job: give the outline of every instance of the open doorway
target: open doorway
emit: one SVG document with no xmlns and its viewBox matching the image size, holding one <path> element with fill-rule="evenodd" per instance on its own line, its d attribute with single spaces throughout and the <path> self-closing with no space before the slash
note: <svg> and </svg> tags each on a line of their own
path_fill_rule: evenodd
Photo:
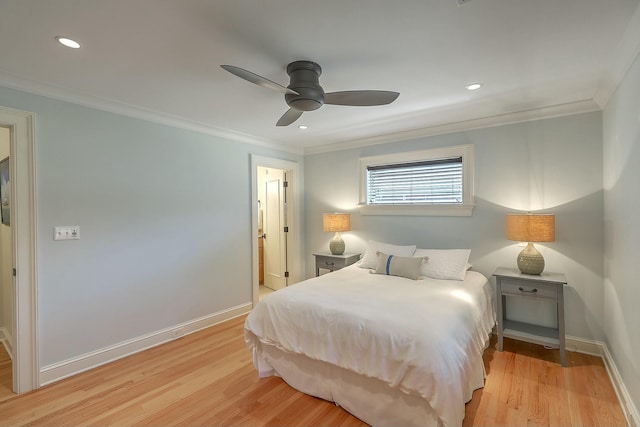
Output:
<svg viewBox="0 0 640 427">
<path fill-rule="evenodd" d="M 261 296 L 283 288 L 300 280 L 304 276 L 301 270 L 300 241 L 300 184 L 298 163 L 260 156 L 252 156 L 252 199 L 253 259 L 253 305 L 257 304 Z"/>
<path fill-rule="evenodd" d="M 259 253 L 259 263 L 262 267 L 260 271 L 260 295 L 282 289 L 288 285 L 289 272 L 288 267 L 288 219 L 291 215 L 291 207 L 288 198 L 289 185 L 287 179 L 290 174 L 287 170 L 257 166 L 258 188 L 258 245 L 263 249 Z"/>
<path fill-rule="evenodd" d="M 10 210 L 10 183 L 9 164 L 11 129 L 7 127 L 0 127 L 0 200 L 2 220 L 0 222 L 0 402 L 9 398 L 13 397 L 13 338 L 12 334 L 14 319 L 13 298 L 13 282 L 12 271 L 13 265 L 12 240 Z"/>
<path fill-rule="evenodd" d="M 12 362 L 11 370 L 12 392 L 23 393 L 39 387 L 39 367 L 37 345 L 37 331 L 36 226 L 35 161 L 34 114 L 0 106 L 0 127 L 9 129 L 10 147 L 9 163 L 10 177 L 10 192 L 11 196 L 9 201 L 10 225 L 12 264 L 9 271 L 12 284 L 11 302 L 13 309 L 10 326 Z"/>
</svg>

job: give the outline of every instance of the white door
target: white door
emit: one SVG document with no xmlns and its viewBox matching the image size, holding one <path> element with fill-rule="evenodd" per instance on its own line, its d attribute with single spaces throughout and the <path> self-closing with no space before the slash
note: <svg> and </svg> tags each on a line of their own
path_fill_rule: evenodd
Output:
<svg viewBox="0 0 640 427">
<path fill-rule="evenodd" d="M 287 233 L 285 232 L 287 225 L 286 183 L 286 171 L 275 169 L 269 169 L 268 174 L 265 180 L 265 194 L 266 202 L 265 206 L 264 237 L 263 243 L 264 251 L 264 285 L 272 289 L 277 290 L 284 288 L 287 284 L 287 279 L 286 275 L 287 267 Z"/>
</svg>

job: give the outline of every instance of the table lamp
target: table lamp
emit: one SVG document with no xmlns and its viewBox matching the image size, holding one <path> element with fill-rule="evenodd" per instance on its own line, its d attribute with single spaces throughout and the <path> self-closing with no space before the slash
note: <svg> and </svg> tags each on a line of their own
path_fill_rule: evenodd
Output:
<svg viewBox="0 0 640 427">
<path fill-rule="evenodd" d="M 533 242 L 551 242 L 555 241 L 555 216 L 551 214 L 529 214 L 507 214 L 507 239 L 514 241 L 526 242 L 527 246 L 519 253 L 517 260 L 517 264 L 520 271 L 525 274 L 534 275 L 540 275 L 544 269 L 545 263 L 542 254 L 534 247 Z"/>
<path fill-rule="evenodd" d="M 345 244 L 339 233 L 351 230 L 350 221 L 350 214 L 346 213 L 323 213 L 323 228 L 325 232 L 335 232 L 334 236 L 331 240 L 329 245 L 330 251 L 333 255 L 340 255 L 344 253 L 345 249 Z"/>
</svg>

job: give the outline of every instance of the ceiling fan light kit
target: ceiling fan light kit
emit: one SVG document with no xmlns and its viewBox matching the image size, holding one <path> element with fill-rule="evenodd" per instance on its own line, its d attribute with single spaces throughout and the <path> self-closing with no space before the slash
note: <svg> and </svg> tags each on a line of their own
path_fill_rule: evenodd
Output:
<svg viewBox="0 0 640 427">
<path fill-rule="evenodd" d="M 275 126 L 287 126 L 293 123 L 306 111 L 314 111 L 326 104 L 349 106 L 373 106 L 389 104 L 399 97 L 399 92 L 372 90 L 364 90 L 346 91 L 325 93 L 319 82 L 319 78 L 323 71 L 320 65 L 312 61 L 295 61 L 287 65 L 286 71 L 290 78 L 290 84 L 286 87 L 247 70 L 231 65 L 220 65 L 223 69 L 243 79 L 260 86 L 280 92 L 285 94 L 285 101 L 290 108 L 277 122 Z"/>
</svg>

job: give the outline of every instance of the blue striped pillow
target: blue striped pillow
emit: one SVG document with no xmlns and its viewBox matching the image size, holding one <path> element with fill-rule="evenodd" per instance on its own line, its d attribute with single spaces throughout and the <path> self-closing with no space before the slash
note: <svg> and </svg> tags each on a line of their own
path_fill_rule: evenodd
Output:
<svg viewBox="0 0 640 427">
<path fill-rule="evenodd" d="M 398 276 L 415 280 L 420 279 L 422 263 L 429 259 L 426 257 L 404 257 L 392 255 L 388 255 L 379 251 L 377 253 L 378 258 L 376 268 L 373 272 L 376 274 L 380 274 Z"/>
</svg>

